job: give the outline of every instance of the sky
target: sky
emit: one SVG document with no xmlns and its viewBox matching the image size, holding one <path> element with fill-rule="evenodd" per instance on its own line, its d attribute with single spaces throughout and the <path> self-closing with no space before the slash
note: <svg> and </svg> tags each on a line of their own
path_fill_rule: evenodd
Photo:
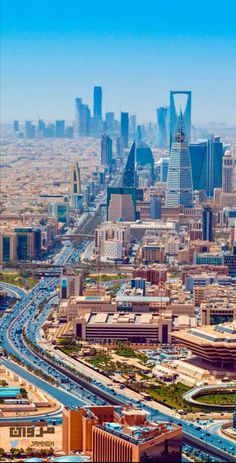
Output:
<svg viewBox="0 0 236 463">
<path fill-rule="evenodd" d="M 169 90 L 192 90 L 192 121 L 198 123 L 219 122 L 236 125 L 236 0 L 180 0 L 2 0 L 1 31 L 2 40 L 1 65 L 2 121 L 19 120 L 36 120 L 40 117 L 46 120 L 61 119 L 74 120 L 74 98 L 80 96 L 85 103 L 92 105 L 93 85 L 103 85 L 103 112 L 114 111 L 118 119 L 120 110 L 136 114 L 139 122 L 156 121 L 155 107 L 169 104 Z"/>
</svg>

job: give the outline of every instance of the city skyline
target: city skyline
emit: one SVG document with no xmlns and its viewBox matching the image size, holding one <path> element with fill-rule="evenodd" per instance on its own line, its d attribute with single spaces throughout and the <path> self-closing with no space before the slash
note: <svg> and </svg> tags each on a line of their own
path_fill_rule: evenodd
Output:
<svg viewBox="0 0 236 463">
<path fill-rule="evenodd" d="M 103 86 L 103 112 L 114 111 L 117 118 L 121 111 L 136 114 L 139 122 L 154 121 L 156 108 L 168 104 L 169 90 L 192 90 L 193 98 L 193 111 L 192 118 L 194 123 L 224 122 L 230 125 L 234 124 L 234 109 L 236 98 L 234 79 L 236 68 L 235 62 L 236 36 L 234 28 L 235 6 L 232 1 L 228 2 L 228 8 L 223 11 L 211 10 L 209 6 L 201 7 L 202 1 L 190 6 L 183 1 L 181 9 L 171 1 L 171 16 L 166 6 L 158 2 L 149 1 L 139 7 L 135 3 L 111 5 L 105 0 L 98 5 L 93 1 L 90 10 L 79 2 L 71 1 L 69 9 L 62 1 L 49 3 L 42 1 L 38 6 L 24 0 L 18 5 L 16 1 L 11 0 L 3 7 L 2 26 L 2 121 L 43 118 L 49 120 L 54 118 L 70 120 L 74 119 L 74 98 L 82 96 L 92 109 L 92 88 L 97 85 Z"/>
</svg>

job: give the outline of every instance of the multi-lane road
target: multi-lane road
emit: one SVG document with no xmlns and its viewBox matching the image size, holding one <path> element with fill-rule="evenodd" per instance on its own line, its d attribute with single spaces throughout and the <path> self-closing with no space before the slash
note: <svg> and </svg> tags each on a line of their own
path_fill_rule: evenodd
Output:
<svg viewBox="0 0 236 463">
<path fill-rule="evenodd" d="M 214 429 L 206 430 L 199 426 L 181 419 L 170 411 L 161 409 L 155 402 L 148 403 L 141 402 L 139 397 L 131 391 L 110 387 L 100 374 L 98 381 L 97 373 L 89 369 L 90 382 L 85 382 L 82 376 L 85 372 L 85 368 L 81 364 L 76 366 L 77 373 L 71 372 L 68 368 L 68 364 L 59 353 L 45 352 L 43 344 L 38 342 L 40 337 L 40 328 L 50 312 L 53 299 L 49 301 L 55 294 L 58 279 L 49 277 L 41 279 L 39 283 L 28 293 L 20 293 L 18 301 L 10 313 L 6 313 L 0 320 L 0 342 L 6 354 L 2 359 L 3 364 L 43 390 L 64 405 L 70 407 L 95 404 L 115 403 L 130 403 L 143 408 L 150 414 L 153 420 L 173 421 L 182 425 L 185 437 L 188 441 L 207 449 L 212 454 L 220 454 L 223 461 L 236 461 L 236 444 L 229 440 L 218 435 Z M 76 253 L 71 244 L 67 242 L 55 260 L 55 264 L 62 265 L 73 261 Z M 27 367 L 32 367 L 51 377 L 56 384 L 51 384 L 27 370 Z M 24 367 L 17 364 L 10 359 L 9 353 L 20 359 Z M 39 349 L 37 353 L 27 341 L 28 338 Z M 83 253 L 88 243 L 84 242 L 79 250 Z M 41 307 L 44 302 L 43 310 L 39 311 L 39 306 Z M 54 417 L 59 417 L 57 412 Z"/>
</svg>

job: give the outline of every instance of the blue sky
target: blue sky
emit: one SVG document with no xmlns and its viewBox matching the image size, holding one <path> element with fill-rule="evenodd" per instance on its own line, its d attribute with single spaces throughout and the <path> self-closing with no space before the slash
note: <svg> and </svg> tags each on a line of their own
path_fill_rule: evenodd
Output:
<svg viewBox="0 0 236 463">
<path fill-rule="evenodd" d="M 82 95 L 84 102 L 92 103 L 92 90 L 94 85 L 103 85 L 103 111 L 116 111 L 117 118 L 121 110 L 136 114 L 139 121 L 155 120 L 155 107 L 168 103 L 170 89 L 193 90 L 193 121 L 198 123 L 211 121 L 224 122 L 236 125 L 236 0 L 215 1 L 211 0 L 161 0 L 89 0 L 2 0 L 2 85 L 2 120 L 44 118 L 48 120 L 59 118 L 74 119 L 74 97 Z"/>
</svg>

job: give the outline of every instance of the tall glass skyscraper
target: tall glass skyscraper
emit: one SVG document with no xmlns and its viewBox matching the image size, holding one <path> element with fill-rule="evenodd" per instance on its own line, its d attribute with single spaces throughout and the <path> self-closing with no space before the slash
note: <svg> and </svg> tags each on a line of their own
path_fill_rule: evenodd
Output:
<svg viewBox="0 0 236 463">
<path fill-rule="evenodd" d="M 103 134 L 101 142 L 101 164 L 103 165 L 110 166 L 112 163 L 112 140 L 108 135 L 104 134 Z"/>
<path fill-rule="evenodd" d="M 188 207 L 192 207 L 193 203 L 193 197 L 192 176 L 189 152 L 188 147 L 188 141 L 182 110 L 177 119 L 173 140 L 171 148 L 169 169 L 166 190 L 166 199 L 165 203 L 166 207 L 177 207 L 181 205 Z"/>
<path fill-rule="evenodd" d="M 121 137 L 123 142 L 123 146 L 124 148 L 128 148 L 129 130 L 129 113 L 125 112 L 121 112 Z"/>
<path fill-rule="evenodd" d="M 93 112 L 94 118 L 102 119 L 102 87 L 100 86 L 95 86 L 94 89 L 94 93 L 93 108 Z"/>
<path fill-rule="evenodd" d="M 160 107 L 156 109 L 157 119 L 157 146 L 160 147 L 166 147 L 167 145 L 167 120 L 168 108 L 166 107 Z"/>
<path fill-rule="evenodd" d="M 128 156 L 123 176 L 122 187 L 136 188 L 136 173 L 135 169 L 136 155 L 136 150 L 135 141 L 132 145 L 130 152 Z"/>
<path fill-rule="evenodd" d="M 151 149 L 145 142 L 141 141 L 140 140 L 137 144 L 136 149 L 136 161 L 137 165 L 141 166 L 150 165 L 151 169 L 152 177 L 152 181 L 154 178 L 154 159 L 153 154 Z"/>
<path fill-rule="evenodd" d="M 183 118 L 185 126 L 186 134 L 186 139 L 188 143 L 189 144 L 191 140 L 191 91 L 170 91 L 170 150 L 171 148 L 172 142 L 174 135 L 176 124 L 176 122 L 178 118 L 179 110 L 176 106 L 175 97 L 177 95 L 185 95 L 187 96 L 187 100 L 185 108 L 183 111 Z"/>
</svg>

